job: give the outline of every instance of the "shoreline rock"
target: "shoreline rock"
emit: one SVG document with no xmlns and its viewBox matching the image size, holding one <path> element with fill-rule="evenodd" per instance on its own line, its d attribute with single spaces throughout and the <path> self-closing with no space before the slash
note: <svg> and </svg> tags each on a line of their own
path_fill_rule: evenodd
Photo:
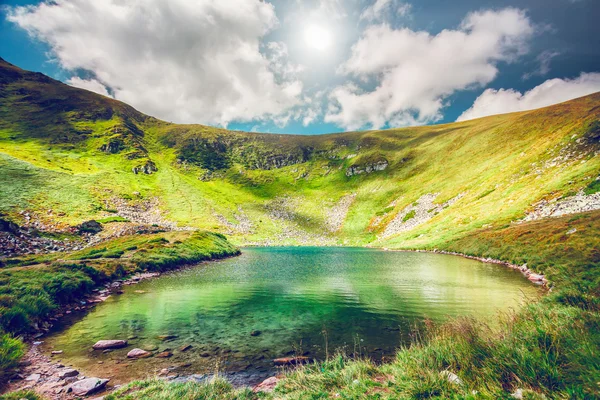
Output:
<svg viewBox="0 0 600 400">
<path fill-rule="evenodd" d="M 126 340 L 100 340 L 92 346 L 94 350 L 118 349 L 120 348 L 127 347 L 128 343 Z"/>
</svg>

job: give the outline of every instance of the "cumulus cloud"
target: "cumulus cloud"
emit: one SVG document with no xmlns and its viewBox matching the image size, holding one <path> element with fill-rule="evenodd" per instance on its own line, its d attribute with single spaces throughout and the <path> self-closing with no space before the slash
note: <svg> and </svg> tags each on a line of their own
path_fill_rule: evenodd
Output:
<svg viewBox="0 0 600 400">
<path fill-rule="evenodd" d="M 330 105 L 324 121 L 335 123 L 348 129 L 357 129 L 368 126 L 378 129 L 387 123 L 392 126 L 420 124 L 439 120 L 446 97 L 458 90 L 485 85 L 496 77 L 498 62 L 511 62 L 527 51 L 527 44 L 535 29 L 524 11 L 513 8 L 475 12 L 467 15 L 456 30 L 444 30 L 436 35 L 408 29 L 393 29 L 387 23 L 368 27 L 352 48 L 351 56 L 339 69 L 340 73 L 371 84 L 372 90 L 365 90 L 352 81 L 333 90 L 330 96 Z"/>
<path fill-rule="evenodd" d="M 375 21 L 380 20 L 387 14 L 391 12 L 395 11 L 397 15 L 402 16 L 406 16 L 410 11 L 412 6 L 408 3 L 397 2 L 396 0 L 376 0 L 372 5 L 364 9 L 360 15 L 359 20 Z"/>
<path fill-rule="evenodd" d="M 273 5 L 259 0 L 152 0 L 121 2 L 110 0 L 55 0 L 37 5 L 9 9 L 8 19 L 50 45 L 54 56 L 63 68 L 73 71 L 82 70 L 90 71 L 97 80 L 83 80 L 74 76 L 69 82 L 75 86 L 102 92 L 102 85 L 108 86 L 116 98 L 126 102 L 151 115 L 177 122 L 198 122 L 225 125 L 232 121 L 244 121 L 269 118 L 283 114 L 300 103 L 303 89 L 301 81 L 294 76 L 295 67 L 287 65 L 285 49 L 278 43 L 260 47 L 262 38 L 278 24 Z"/>
<path fill-rule="evenodd" d="M 487 89 L 478 97 L 470 108 L 460 115 L 457 121 L 463 121 L 486 116 L 505 113 L 535 109 L 566 101 L 600 91 L 600 73 L 583 73 L 575 79 L 550 79 L 523 94 L 513 89 Z"/>
<path fill-rule="evenodd" d="M 68 84 L 75 87 L 87 90 L 109 97 L 113 97 L 109 93 L 105 85 L 98 81 L 94 79 L 83 79 L 79 77 L 75 76 L 67 80 Z"/>
</svg>

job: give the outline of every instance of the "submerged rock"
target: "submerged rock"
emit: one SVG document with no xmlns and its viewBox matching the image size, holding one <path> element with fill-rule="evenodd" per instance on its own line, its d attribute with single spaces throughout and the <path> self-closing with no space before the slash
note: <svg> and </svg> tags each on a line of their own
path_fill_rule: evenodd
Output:
<svg viewBox="0 0 600 400">
<path fill-rule="evenodd" d="M 109 379 L 102 379 L 93 377 L 85 379 L 72 383 L 67 390 L 67 392 L 71 392 L 77 396 L 85 396 L 100 390 L 104 388 L 109 381 Z"/>
<path fill-rule="evenodd" d="M 137 358 L 135 359 L 141 358 L 145 358 L 149 357 L 153 354 L 152 353 L 138 348 L 135 348 L 128 352 L 127 355 L 128 358 Z"/>
<path fill-rule="evenodd" d="M 175 335 L 159 335 L 157 338 L 163 341 L 165 341 L 177 338 L 179 336 Z"/>
<path fill-rule="evenodd" d="M 167 358 L 172 356 L 173 354 L 170 350 L 166 350 L 162 352 L 161 352 L 156 355 L 156 357 L 163 358 Z"/>
<path fill-rule="evenodd" d="M 261 335 L 262 332 L 259 330 L 255 330 L 253 331 L 252 331 L 250 335 L 254 337 Z"/>
<path fill-rule="evenodd" d="M 192 348 L 192 345 L 186 344 L 188 345 L 184 345 L 178 349 L 180 350 L 178 351 L 184 352 Z"/>
<path fill-rule="evenodd" d="M 100 340 L 93 345 L 93 349 L 98 350 L 113 349 L 122 348 L 127 346 L 127 341 L 125 340 Z"/>
</svg>

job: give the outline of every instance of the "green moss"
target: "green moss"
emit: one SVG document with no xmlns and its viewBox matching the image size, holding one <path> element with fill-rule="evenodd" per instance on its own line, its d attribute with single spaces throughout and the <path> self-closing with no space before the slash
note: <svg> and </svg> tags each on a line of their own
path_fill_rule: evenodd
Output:
<svg viewBox="0 0 600 400">
<path fill-rule="evenodd" d="M 119 216 L 112 216 L 114 217 L 109 217 L 98 219 L 96 221 L 102 224 L 105 224 L 115 222 L 131 222 L 127 219 Z"/>
<path fill-rule="evenodd" d="M 406 222 L 415 217 L 416 213 L 416 211 L 415 210 L 411 210 L 403 217 L 402 222 Z"/>
<path fill-rule="evenodd" d="M 584 193 L 587 195 L 589 195 L 600 192 L 600 180 L 598 179 L 597 179 L 593 181 L 584 189 Z"/>
</svg>

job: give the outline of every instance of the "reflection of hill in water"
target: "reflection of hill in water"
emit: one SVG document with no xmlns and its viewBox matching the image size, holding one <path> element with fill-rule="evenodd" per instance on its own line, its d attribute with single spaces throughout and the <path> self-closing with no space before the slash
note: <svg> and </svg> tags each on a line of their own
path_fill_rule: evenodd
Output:
<svg viewBox="0 0 600 400">
<path fill-rule="evenodd" d="M 116 376 L 116 380 L 147 374 L 149 364 L 156 370 L 174 365 L 191 364 L 183 369 L 190 372 L 210 372 L 219 364 L 223 370 L 256 370 L 258 374 L 272 369 L 271 359 L 297 351 L 319 359 L 325 355 L 324 343 L 327 337 L 329 349 L 343 348 L 349 353 L 356 351 L 379 358 L 411 339 L 408 334 L 426 318 L 438 322 L 457 315 L 488 316 L 517 304 L 523 293 L 532 295 L 537 291 L 521 275 L 505 268 L 456 257 L 419 253 L 401 253 L 349 248 L 271 248 L 267 249 L 245 249 L 243 256 L 174 273 L 127 288 L 124 295 L 111 298 L 64 332 L 52 337 L 49 344 L 64 351 L 64 361 L 89 369 L 106 368 L 109 375 L 111 365 L 119 371 L 123 365 L 130 365 Z M 98 339 L 129 338 L 132 346 L 146 348 L 173 349 L 175 354 L 169 359 L 122 360 L 127 349 L 105 354 L 88 353 L 89 347 Z M 156 336 L 166 334 L 178 335 L 173 341 L 162 343 Z M 184 353 L 176 349 L 189 343 L 194 347 Z M 259 336 L 251 336 L 251 331 L 261 331 Z"/>
</svg>

